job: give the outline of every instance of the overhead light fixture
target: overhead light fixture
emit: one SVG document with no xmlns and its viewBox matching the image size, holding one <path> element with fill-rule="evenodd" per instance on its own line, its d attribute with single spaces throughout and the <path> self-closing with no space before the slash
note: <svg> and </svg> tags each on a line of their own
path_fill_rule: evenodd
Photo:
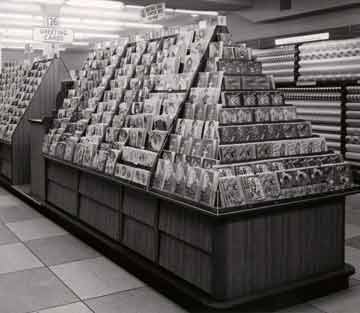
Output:
<svg viewBox="0 0 360 313">
<path fill-rule="evenodd" d="M 88 0 L 68 0 L 65 4 L 69 6 L 80 7 L 92 8 L 111 9 L 116 9 L 121 10 L 124 8 L 124 4 L 122 2 L 118 1 L 95 0 L 90 1 Z"/>
<path fill-rule="evenodd" d="M 17 19 L 8 19 L 0 18 L 0 25 L 7 27 L 17 26 L 22 27 L 27 26 L 31 27 L 36 26 L 42 26 L 43 24 L 42 22 L 38 21 L 25 20 Z"/>
<path fill-rule="evenodd" d="M 18 37 L 22 38 L 27 37 L 31 37 L 32 39 L 32 29 L 13 28 L 9 27 L 10 28 L 0 28 L 0 32 L 3 36 L 8 37 Z"/>
<path fill-rule="evenodd" d="M 325 33 L 321 33 L 306 35 L 300 36 L 296 36 L 283 38 L 275 39 L 275 45 L 282 45 L 298 43 L 312 42 L 313 41 L 328 40 L 330 37 L 329 31 Z"/>
<path fill-rule="evenodd" d="M 61 16 L 65 17 L 82 16 L 90 18 L 94 17 L 96 18 L 100 18 L 104 20 L 107 18 L 113 19 L 136 20 L 140 20 L 141 18 L 140 12 L 128 12 L 116 10 L 102 10 L 93 8 L 77 7 L 73 7 L 65 5 L 60 9 Z"/>
<path fill-rule="evenodd" d="M 175 9 L 167 8 L 166 7 L 165 12 L 171 12 L 175 13 L 188 14 L 192 15 L 194 14 L 201 15 L 214 16 L 218 16 L 219 14 L 218 12 L 214 11 L 205 11 L 195 10 Z"/>
<path fill-rule="evenodd" d="M 93 33 L 79 32 L 75 32 L 75 38 L 79 39 L 92 38 L 101 38 L 118 39 L 119 37 L 120 36 L 115 34 L 97 33 Z"/>
<path fill-rule="evenodd" d="M 75 41 L 70 45 L 79 46 L 88 46 L 89 44 L 89 42 L 79 41 Z"/>
<path fill-rule="evenodd" d="M 126 5 L 126 8 L 135 9 L 143 9 L 144 7 L 145 6 L 137 5 Z"/>
<path fill-rule="evenodd" d="M 59 5 L 64 3 L 66 1 L 64 0 L 12 0 L 10 1 L 15 2 L 30 3 L 32 4 L 36 3 L 41 4 L 46 4 Z"/>
<path fill-rule="evenodd" d="M 2 18 L 13 19 L 29 20 L 40 21 L 44 20 L 42 16 L 35 16 L 30 14 L 26 14 L 8 13 L 0 13 L 0 17 Z"/>
<path fill-rule="evenodd" d="M 7 10 L 12 11 L 30 12 L 35 13 L 40 13 L 41 11 L 41 9 L 39 5 L 32 4 L 34 3 L 32 2 L 28 4 L 26 3 L 19 4 L 21 3 L 0 2 L 0 11 L 3 12 Z"/>
<path fill-rule="evenodd" d="M 103 27 L 95 24 L 93 25 L 84 24 L 72 23 L 60 23 L 61 27 L 68 28 L 75 30 L 87 30 L 91 31 L 110 32 L 114 32 L 119 31 L 119 27 L 114 26 L 112 27 Z"/>
</svg>

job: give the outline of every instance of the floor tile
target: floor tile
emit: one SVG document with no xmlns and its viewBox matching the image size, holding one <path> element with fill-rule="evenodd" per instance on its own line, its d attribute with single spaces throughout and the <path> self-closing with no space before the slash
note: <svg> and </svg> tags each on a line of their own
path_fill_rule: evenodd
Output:
<svg viewBox="0 0 360 313">
<path fill-rule="evenodd" d="M 359 279 L 360 281 L 360 250 L 352 247 L 346 246 L 345 249 L 345 261 L 350 264 L 354 266 L 356 271 L 354 275 L 352 276 L 351 277 L 355 279 Z"/>
<path fill-rule="evenodd" d="M 345 212 L 345 217 L 346 223 L 352 224 L 355 225 L 360 226 L 360 210 L 346 209 Z"/>
<path fill-rule="evenodd" d="M 36 312 L 39 313 L 93 313 L 86 305 L 80 302 L 76 302 L 78 303 L 68 304 L 70 305 L 61 306 L 53 308 L 43 310 Z"/>
<path fill-rule="evenodd" d="M 295 306 L 285 309 L 278 311 L 275 312 L 279 313 L 323 313 L 323 311 L 321 311 L 312 305 L 308 304 L 302 304 L 304 305 L 299 305 Z"/>
<path fill-rule="evenodd" d="M 357 237 L 354 237 L 347 239 L 345 243 L 346 243 L 347 246 L 351 246 L 352 247 L 360 250 L 360 236 L 355 236 Z"/>
<path fill-rule="evenodd" d="M 360 280 L 352 278 L 350 278 L 349 282 L 350 288 L 355 287 L 360 285 Z"/>
<path fill-rule="evenodd" d="M 345 227 L 345 239 L 348 239 L 353 237 L 360 236 L 360 226 L 359 226 L 352 224 L 346 224 Z"/>
<path fill-rule="evenodd" d="M 2 223 L 0 221 L 0 245 L 6 244 L 15 243 L 19 241 L 15 235 Z"/>
<path fill-rule="evenodd" d="M 31 219 L 43 217 L 39 213 L 35 211 L 35 210 L 24 204 L 1 205 L 2 201 L 2 197 L 0 197 L 0 219 L 5 223 L 10 223 Z"/>
<path fill-rule="evenodd" d="M 70 235 L 64 235 L 62 236 L 51 237 L 28 241 L 26 244 L 33 253 L 35 254 L 48 266 L 71 262 L 85 259 L 94 258 L 100 256 L 96 251 L 82 242 L 76 238 Z"/>
<path fill-rule="evenodd" d="M 346 208 L 349 208 L 355 210 L 360 210 L 360 194 L 354 194 L 356 195 L 348 196 L 346 199 Z"/>
<path fill-rule="evenodd" d="M 12 272 L 39 267 L 42 267 L 43 265 L 31 252 L 30 250 L 21 243 L 14 243 L 16 244 L 2 245 L 0 247 L 0 274 Z"/>
<path fill-rule="evenodd" d="M 26 241 L 54 236 L 57 236 L 67 234 L 67 232 L 49 220 L 44 218 L 39 218 L 37 219 L 28 220 L 14 223 L 10 223 L 6 224 L 21 240 Z"/>
<path fill-rule="evenodd" d="M 143 283 L 118 266 L 103 257 L 102 257 L 92 259 L 69 263 L 52 267 L 51 270 L 61 279 L 82 299 L 97 297 L 113 293 L 145 286 Z"/>
<path fill-rule="evenodd" d="M 99 298 L 88 300 L 86 302 L 95 313 L 169 313 L 167 312 L 176 313 L 183 313 L 187 312 L 177 305 L 169 301 L 168 299 L 147 287 L 115 294 Z"/>
<path fill-rule="evenodd" d="M 359 313 L 360 301 L 360 287 L 356 287 L 337 293 L 333 294 L 329 296 L 314 300 L 312 303 L 314 306 L 327 313 Z"/>
<path fill-rule="evenodd" d="M 0 207 L 11 206 L 15 206 L 19 205 L 22 206 L 26 206 L 30 207 L 26 203 L 20 200 L 20 199 L 9 193 L 5 193 L 7 194 L 1 194 L 0 197 Z"/>
<path fill-rule="evenodd" d="M 0 275 L 0 313 L 21 313 L 32 312 L 51 307 L 58 306 L 78 301 L 75 295 L 54 275 L 47 268 L 38 268 L 40 269 L 35 269 Z"/>
</svg>

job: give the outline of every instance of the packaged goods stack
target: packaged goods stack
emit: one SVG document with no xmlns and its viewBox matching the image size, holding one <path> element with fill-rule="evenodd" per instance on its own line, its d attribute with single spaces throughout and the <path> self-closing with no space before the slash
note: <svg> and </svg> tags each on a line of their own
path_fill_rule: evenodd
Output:
<svg viewBox="0 0 360 313">
<path fill-rule="evenodd" d="M 211 42 L 206 68 L 198 74 L 197 87 L 192 88 L 183 112 L 158 163 L 153 182 L 153 188 L 193 203 L 199 203 L 217 210 L 236 207 L 241 208 L 280 200 L 288 201 L 294 198 L 325 193 L 352 187 L 350 168 L 339 155 L 328 151 L 325 138 L 313 134 L 310 122 L 299 119 L 294 106 L 285 102 L 283 94 L 274 88 L 274 82 L 271 77 L 263 74 L 261 64 L 252 59 L 251 50 L 242 45 L 232 44 L 228 35 L 218 34 L 218 42 Z"/>
<path fill-rule="evenodd" d="M 295 83 L 295 71 L 296 53 L 296 49 L 295 45 L 290 45 L 288 46 L 282 46 L 270 49 L 254 49 L 253 54 L 256 60 L 262 63 L 263 74 L 269 75 L 273 75 L 276 83 Z"/>
</svg>

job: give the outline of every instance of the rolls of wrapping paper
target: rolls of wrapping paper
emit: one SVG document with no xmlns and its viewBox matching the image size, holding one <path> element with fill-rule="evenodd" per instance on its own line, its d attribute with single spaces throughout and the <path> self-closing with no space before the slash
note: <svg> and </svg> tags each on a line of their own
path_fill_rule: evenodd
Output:
<svg viewBox="0 0 360 313">
<path fill-rule="evenodd" d="M 346 107 L 346 151 L 345 158 L 349 161 L 354 165 L 360 168 L 360 86 L 347 86 Z"/>
<path fill-rule="evenodd" d="M 356 80 L 360 79 L 360 39 L 349 39 L 347 40 L 334 40 L 303 44 L 299 46 L 299 81 L 333 81 Z"/>
<path fill-rule="evenodd" d="M 263 73 L 267 75 L 273 75 L 275 82 L 278 83 L 294 82 L 295 80 L 294 74 L 295 62 L 295 45 L 290 45 L 288 46 L 284 46 L 271 49 L 261 49 L 253 50 L 253 54 L 256 58 L 257 61 L 262 62 Z"/>
<path fill-rule="evenodd" d="M 294 88 L 279 88 L 284 94 L 286 104 L 292 104 L 296 106 L 297 110 L 297 114 L 299 118 L 311 121 L 312 125 L 313 133 L 325 137 L 329 148 L 336 151 L 340 151 L 341 143 L 341 87 L 325 87 L 307 88 L 298 87 Z"/>
</svg>

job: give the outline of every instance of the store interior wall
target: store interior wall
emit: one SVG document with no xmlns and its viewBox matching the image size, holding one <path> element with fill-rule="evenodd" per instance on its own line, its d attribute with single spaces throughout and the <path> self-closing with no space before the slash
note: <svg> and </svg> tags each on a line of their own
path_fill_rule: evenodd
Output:
<svg viewBox="0 0 360 313">
<path fill-rule="evenodd" d="M 79 69 L 87 56 L 88 52 L 87 50 L 83 50 L 79 51 L 64 51 L 60 53 L 60 55 L 69 70 L 75 69 L 73 70 Z M 9 62 L 15 62 L 18 64 L 22 64 L 25 59 L 24 50 L 16 49 L 11 49 L 3 48 L 2 51 L 1 61 L 2 65 Z M 35 50 L 33 54 L 34 57 L 38 57 L 42 56 L 42 50 Z"/>
<path fill-rule="evenodd" d="M 318 7 L 318 9 L 310 10 L 305 14 L 298 15 L 299 10 L 292 11 L 293 13 L 291 18 L 289 13 L 287 18 L 281 18 L 282 13 L 278 5 L 276 8 L 279 18 L 274 20 L 260 21 L 260 8 L 255 6 L 253 8 L 237 12 L 232 13 L 228 15 L 228 25 L 234 40 L 241 41 L 257 39 L 269 37 L 278 37 L 309 32 L 315 32 L 321 30 L 332 28 L 359 24 L 360 7 L 345 7 L 334 10 L 322 9 Z M 258 15 L 250 14 L 251 11 L 259 13 Z M 334 2 L 332 1 L 320 1 L 320 3 L 325 2 Z M 256 20 L 254 16 L 258 17 Z"/>
<path fill-rule="evenodd" d="M 68 70 L 80 70 L 81 66 L 86 58 L 88 54 L 88 50 L 84 50 L 82 51 L 64 51 L 60 53 L 60 56 L 63 60 Z"/>
<path fill-rule="evenodd" d="M 9 62 L 15 62 L 18 64 L 23 64 L 25 59 L 25 57 L 24 50 L 16 49 L 3 48 L 2 50 L 1 61 L 2 65 Z M 42 54 L 43 53 L 42 50 L 35 50 L 33 54 L 35 58 L 36 57 L 40 57 Z"/>
</svg>

